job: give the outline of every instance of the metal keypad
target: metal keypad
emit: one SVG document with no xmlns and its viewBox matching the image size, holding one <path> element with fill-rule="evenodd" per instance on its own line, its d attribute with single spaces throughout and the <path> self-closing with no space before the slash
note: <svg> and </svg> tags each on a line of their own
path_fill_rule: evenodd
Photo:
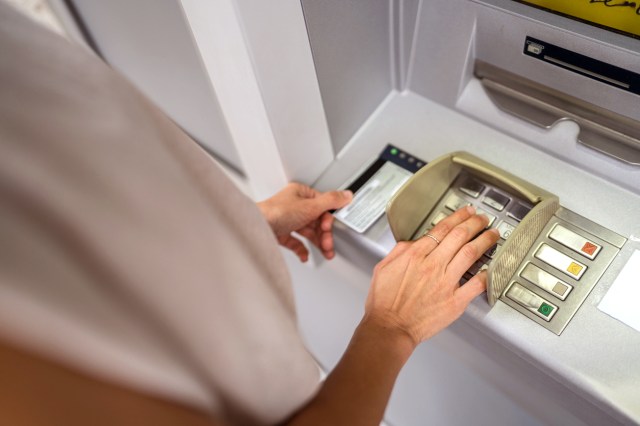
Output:
<svg viewBox="0 0 640 426">
<path fill-rule="evenodd" d="M 499 299 L 539 324 L 557 334 L 561 333 L 595 285 L 626 240 L 622 237 L 561 207 L 545 227 L 525 257 Z M 501 238 L 496 246 L 487 251 L 480 260 L 467 271 L 461 280 L 462 285 L 491 262 L 500 246 L 507 240 L 532 208 L 526 201 L 467 174 L 463 174 L 455 182 L 432 211 L 415 235 L 422 235 L 455 210 L 472 204 L 478 213 L 489 216 L 489 227 L 498 228 Z"/>
<path fill-rule="evenodd" d="M 514 209 L 528 211 L 532 208 L 526 202 L 469 174 L 463 174 L 458 178 L 429 215 L 423 225 L 415 235 L 422 235 L 454 211 L 466 206 L 473 205 L 476 209 L 477 213 L 486 215 L 489 219 L 488 228 L 498 228 L 501 238 L 496 247 L 488 250 L 477 264 L 473 265 L 461 280 L 461 285 L 470 279 L 481 269 L 486 267 L 494 256 L 498 248 L 510 235 L 520 222 L 508 214 Z"/>
</svg>

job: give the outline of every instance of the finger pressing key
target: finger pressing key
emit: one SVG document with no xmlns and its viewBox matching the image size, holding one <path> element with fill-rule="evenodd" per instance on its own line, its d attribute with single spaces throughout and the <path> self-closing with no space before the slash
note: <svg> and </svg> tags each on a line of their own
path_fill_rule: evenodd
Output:
<svg viewBox="0 0 640 426">
<path fill-rule="evenodd" d="M 476 214 L 468 218 L 453 228 L 444 238 L 442 242 L 434 252 L 437 255 L 448 262 L 456 255 L 461 248 L 487 226 L 488 220 L 486 216 Z"/>
<path fill-rule="evenodd" d="M 419 239 L 415 242 L 416 249 L 423 250 L 427 250 L 427 254 L 433 250 L 440 242 L 442 242 L 449 232 L 461 223 L 473 216 L 475 213 L 475 208 L 468 206 L 458 210 L 441 221 L 433 228 L 426 233 Z M 427 234 L 432 237 L 426 237 Z"/>
<path fill-rule="evenodd" d="M 446 269 L 446 275 L 448 279 L 458 282 L 460 277 L 494 244 L 498 241 L 500 237 L 498 231 L 495 229 L 491 229 L 484 232 L 481 235 L 467 243 L 461 248 L 448 265 Z"/>
<path fill-rule="evenodd" d="M 463 306 L 465 307 L 476 297 L 486 290 L 487 284 L 487 280 L 488 276 L 486 271 L 482 271 L 469 280 L 465 285 L 460 287 L 455 290 L 455 297 L 458 301 L 459 306 Z"/>
</svg>

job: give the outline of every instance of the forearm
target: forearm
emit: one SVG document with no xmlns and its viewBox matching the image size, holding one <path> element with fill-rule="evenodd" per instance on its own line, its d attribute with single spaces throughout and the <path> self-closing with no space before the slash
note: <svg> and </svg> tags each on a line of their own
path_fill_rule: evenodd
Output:
<svg viewBox="0 0 640 426">
<path fill-rule="evenodd" d="M 414 343 L 408 335 L 365 318 L 357 328 L 347 349 L 339 363 L 327 378 L 316 397 L 287 423 L 291 425 L 314 425 L 318 424 L 347 425 L 378 425 L 381 421 L 395 381 L 401 369 L 415 348 Z"/>
</svg>

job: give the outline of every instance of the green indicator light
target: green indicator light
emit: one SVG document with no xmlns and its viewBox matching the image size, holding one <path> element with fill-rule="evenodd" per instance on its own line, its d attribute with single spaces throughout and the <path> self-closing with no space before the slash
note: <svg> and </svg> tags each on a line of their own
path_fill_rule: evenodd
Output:
<svg viewBox="0 0 640 426">
<path fill-rule="evenodd" d="M 539 312 L 545 316 L 547 316 L 551 313 L 553 308 L 549 305 L 545 303 L 542 303 L 538 310 L 538 312 Z"/>
<path fill-rule="evenodd" d="M 398 153 L 398 149 L 394 148 L 393 147 L 390 151 L 392 155 L 397 155 Z"/>
</svg>

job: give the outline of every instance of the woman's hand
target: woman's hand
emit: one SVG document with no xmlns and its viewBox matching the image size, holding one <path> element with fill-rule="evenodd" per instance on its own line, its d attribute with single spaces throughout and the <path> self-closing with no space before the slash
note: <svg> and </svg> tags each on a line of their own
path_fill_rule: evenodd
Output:
<svg viewBox="0 0 640 426">
<path fill-rule="evenodd" d="M 343 207 L 352 201 L 352 195 L 351 191 L 331 191 L 322 193 L 308 186 L 297 183 L 290 183 L 282 190 L 269 199 L 259 202 L 258 206 L 273 230 L 280 244 L 291 250 L 304 262 L 308 260 L 308 251 L 299 239 L 291 234 L 295 232 L 305 237 L 321 250 L 325 258 L 330 259 L 335 256 L 332 229 L 334 217 L 327 211 Z"/>
<path fill-rule="evenodd" d="M 365 308 L 364 326 L 368 323 L 404 334 L 409 337 L 414 346 L 436 334 L 458 318 L 472 300 L 486 289 L 486 272 L 481 272 L 461 287 L 459 283 L 461 277 L 500 237 L 495 229 L 486 231 L 473 240 L 477 234 L 486 228 L 488 221 L 486 216 L 476 215 L 474 208 L 468 207 L 456 212 L 440 222 L 428 233 L 435 238 L 425 236 L 414 242 L 401 242 L 376 266 Z"/>
</svg>

